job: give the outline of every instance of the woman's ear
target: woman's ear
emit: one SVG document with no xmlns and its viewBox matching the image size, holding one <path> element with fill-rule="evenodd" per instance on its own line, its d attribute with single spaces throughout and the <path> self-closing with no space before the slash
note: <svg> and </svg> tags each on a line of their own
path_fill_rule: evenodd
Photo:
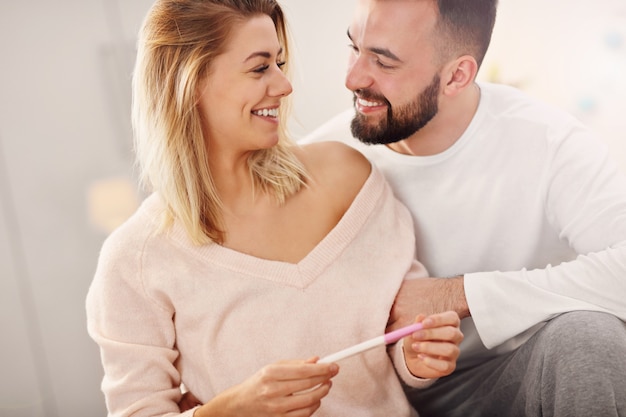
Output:
<svg viewBox="0 0 626 417">
<path fill-rule="evenodd" d="M 443 71 L 445 83 L 444 87 L 443 94 L 449 96 L 455 96 L 473 84 L 478 70 L 478 65 L 474 57 L 467 55 L 463 55 L 446 65 Z"/>
</svg>

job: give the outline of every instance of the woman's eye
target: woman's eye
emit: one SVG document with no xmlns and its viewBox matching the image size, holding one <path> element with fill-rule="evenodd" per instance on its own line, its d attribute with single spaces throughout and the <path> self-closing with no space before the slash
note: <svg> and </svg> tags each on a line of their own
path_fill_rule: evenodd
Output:
<svg viewBox="0 0 626 417">
<path fill-rule="evenodd" d="M 253 70 L 254 73 L 263 73 L 267 71 L 270 67 L 270 65 L 263 65 Z M 284 61 L 280 61 L 276 63 L 276 64 L 279 69 L 283 69 L 281 68 L 287 63 Z"/>
<path fill-rule="evenodd" d="M 357 47 L 353 44 L 349 44 L 348 46 L 350 49 L 354 54 L 358 54 L 359 51 Z"/>
<path fill-rule="evenodd" d="M 257 68 L 253 70 L 253 72 L 258 73 L 262 73 L 269 69 L 269 65 L 264 65 L 262 66 Z"/>
</svg>

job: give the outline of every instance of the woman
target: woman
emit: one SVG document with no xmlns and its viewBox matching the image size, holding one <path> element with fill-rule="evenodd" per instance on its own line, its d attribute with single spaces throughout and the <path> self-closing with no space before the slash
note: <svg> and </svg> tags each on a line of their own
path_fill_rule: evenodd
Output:
<svg viewBox="0 0 626 417">
<path fill-rule="evenodd" d="M 461 338 L 458 316 L 449 312 L 424 320 L 425 330 L 402 342 L 389 353 L 382 347 L 345 360 L 340 364 L 317 363 L 318 358 L 383 333 L 396 292 L 404 278 L 426 274 L 416 261 L 410 216 L 395 200 L 383 178 L 359 153 L 335 142 L 298 148 L 282 134 L 283 99 L 292 92 L 284 71 L 288 53 L 284 15 L 275 0 L 164 0 L 155 2 L 142 28 L 133 86 L 136 150 L 144 181 L 154 192 L 132 217 L 106 240 L 87 299 L 89 333 L 100 346 L 105 375 L 102 385 L 110 416 L 179 416 L 181 393 L 187 389 L 199 399 L 199 405 L 181 414 L 188 416 L 295 416 L 326 415 L 412 415 L 395 372 L 409 384 L 419 386 L 453 371 Z"/>
</svg>

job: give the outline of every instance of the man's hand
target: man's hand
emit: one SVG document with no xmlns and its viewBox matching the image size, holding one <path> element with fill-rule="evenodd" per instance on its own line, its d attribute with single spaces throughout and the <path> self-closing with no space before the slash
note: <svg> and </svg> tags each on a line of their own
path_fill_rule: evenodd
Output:
<svg viewBox="0 0 626 417">
<path fill-rule="evenodd" d="M 416 317 L 420 315 L 430 315 L 454 310 L 462 319 L 470 315 L 465 296 L 463 281 L 463 276 L 449 278 L 419 278 L 404 281 L 397 295 L 390 314 L 387 331 L 391 331 L 413 323 Z"/>
</svg>

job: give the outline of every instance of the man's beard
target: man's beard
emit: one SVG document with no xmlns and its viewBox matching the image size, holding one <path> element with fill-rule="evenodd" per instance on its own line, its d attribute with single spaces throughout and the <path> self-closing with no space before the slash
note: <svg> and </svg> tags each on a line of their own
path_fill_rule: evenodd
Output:
<svg viewBox="0 0 626 417">
<path fill-rule="evenodd" d="M 351 134 L 365 144 L 390 144 L 407 138 L 425 126 L 438 112 L 438 99 L 440 80 L 438 73 L 433 79 L 430 85 L 423 90 L 414 101 L 406 105 L 399 107 L 394 111 L 386 98 L 366 90 L 360 90 L 359 97 L 369 101 L 383 102 L 387 104 L 387 117 L 376 125 L 369 125 L 367 116 L 357 112 L 351 123 Z M 353 99 L 356 103 L 356 94 Z"/>
</svg>

